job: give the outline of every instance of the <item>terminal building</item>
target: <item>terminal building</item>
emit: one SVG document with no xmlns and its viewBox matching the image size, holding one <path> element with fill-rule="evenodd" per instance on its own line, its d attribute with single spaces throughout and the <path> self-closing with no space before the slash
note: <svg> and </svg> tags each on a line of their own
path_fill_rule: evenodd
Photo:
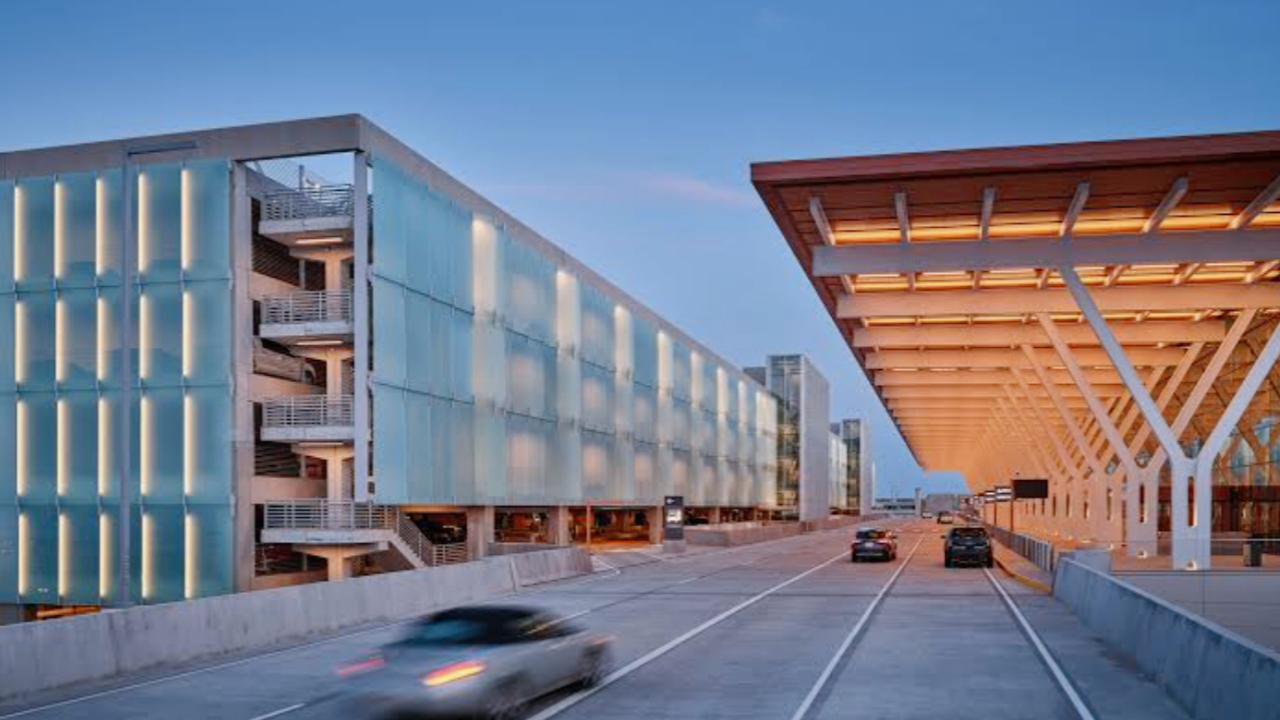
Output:
<svg viewBox="0 0 1280 720">
<path fill-rule="evenodd" d="M 341 116 L 0 154 L 0 345 L 14 349 L 0 354 L 0 605 L 25 607 L 26 615 L 107 604 L 157 603 L 381 570 L 428 566 L 483 556 L 493 544 L 654 538 L 664 495 L 682 495 L 693 511 L 753 519 L 778 508 L 778 403 L 774 393 L 361 116 Z M 827 514 L 828 483 L 790 488 L 804 513 Z M 820 465 L 827 472 L 827 416 L 807 418 L 822 430 Z M 338 169 L 325 181 L 310 166 Z"/>
</svg>

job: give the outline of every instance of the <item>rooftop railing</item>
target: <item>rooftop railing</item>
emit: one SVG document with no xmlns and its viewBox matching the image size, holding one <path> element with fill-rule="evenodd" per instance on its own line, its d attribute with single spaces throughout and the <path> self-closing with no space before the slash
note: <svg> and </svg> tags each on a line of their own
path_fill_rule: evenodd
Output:
<svg viewBox="0 0 1280 720">
<path fill-rule="evenodd" d="M 262 219 L 270 221 L 293 220 L 322 217 L 347 216 L 353 215 L 354 196 L 354 187 L 349 184 L 312 188 L 281 190 L 269 192 L 264 196 L 262 204 Z"/>
</svg>

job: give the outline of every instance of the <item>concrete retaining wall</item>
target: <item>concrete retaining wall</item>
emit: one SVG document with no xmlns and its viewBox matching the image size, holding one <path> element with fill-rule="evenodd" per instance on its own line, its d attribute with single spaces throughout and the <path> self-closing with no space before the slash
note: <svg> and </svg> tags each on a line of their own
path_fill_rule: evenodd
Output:
<svg viewBox="0 0 1280 720">
<path fill-rule="evenodd" d="M 12 697 L 73 683 L 229 653 L 297 641 L 369 623 L 393 621 L 450 606 L 487 600 L 513 592 L 521 587 L 592 572 L 590 558 L 583 550 L 565 548 L 538 552 L 488 558 L 475 562 L 374 576 L 338 582 L 303 585 L 87 615 L 0 627 L 0 698 Z"/>
<path fill-rule="evenodd" d="M 736 546 L 780 539 L 801 534 L 801 524 L 794 522 L 765 524 L 752 522 L 685 527 L 685 540 L 692 545 L 717 546 Z"/>
<path fill-rule="evenodd" d="M 1178 571 L 1115 573 L 1117 577 L 1141 589 L 1275 651 L 1280 651 L 1280 572 L 1252 569 L 1247 571 Z"/>
<path fill-rule="evenodd" d="M 1082 621 L 1112 647 L 1133 659 L 1141 670 L 1152 677 L 1196 717 L 1206 720 L 1232 720 L 1273 717 L 1280 706 L 1280 655 L 1175 606 L 1124 581 L 1103 574 L 1063 557 L 1056 565 L 1054 596 L 1073 610 Z"/>
</svg>

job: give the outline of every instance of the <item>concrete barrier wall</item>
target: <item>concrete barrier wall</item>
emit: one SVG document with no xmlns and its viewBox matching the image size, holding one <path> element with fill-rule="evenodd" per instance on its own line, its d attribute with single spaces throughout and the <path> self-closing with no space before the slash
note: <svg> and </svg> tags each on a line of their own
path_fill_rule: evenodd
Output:
<svg viewBox="0 0 1280 720">
<path fill-rule="evenodd" d="M 1115 573 L 1117 577 L 1141 589 L 1275 651 L 1280 651 L 1280 572 L 1262 570 L 1236 571 L 1211 571 L 1178 571 Z"/>
<path fill-rule="evenodd" d="M 487 600 L 516 591 L 521 587 L 592 572 L 590 558 L 583 550 L 564 548 L 539 552 L 488 558 L 475 562 L 359 578 L 335 583 L 319 583 L 230 595 L 0 627 L 0 698 L 8 698 L 82 681 L 306 639 L 365 624 L 402 619 L 446 607 Z"/>
<path fill-rule="evenodd" d="M 1112 647 L 1133 659 L 1139 668 L 1154 679 L 1196 717 L 1205 720 L 1233 720 L 1275 717 L 1280 704 L 1280 655 L 1171 604 L 1123 580 L 1097 572 L 1067 558 L 1060 558 L 1056 566 L 1054 596 L 1069 607 L 1082 621 Z"/>
<path fill-rule="evenodd" d="M 780 539 L 801 534 L 800 523 L 789 522 L 768 524 L 752 523 L 736 523 L 721 525 L 685 527 L 685 539 L 689 544 L 696 545 L 729 547 Z"/>
</svg>

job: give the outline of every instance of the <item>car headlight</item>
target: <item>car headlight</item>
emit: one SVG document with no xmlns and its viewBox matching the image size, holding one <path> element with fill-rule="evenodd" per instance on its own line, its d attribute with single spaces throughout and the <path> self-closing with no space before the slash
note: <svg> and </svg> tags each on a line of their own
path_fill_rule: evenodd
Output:
<svg viewBox="0 0 1280 720">
<path fill-rule="evenodd" d="M 442 667 L 432 671 L 422 678 L 423 684 L 429 687 L 436 687 L 477 675 L 484 671 L 486 667 L 483 663 L 476 661 L 464 661 Z"/>
</svg>

